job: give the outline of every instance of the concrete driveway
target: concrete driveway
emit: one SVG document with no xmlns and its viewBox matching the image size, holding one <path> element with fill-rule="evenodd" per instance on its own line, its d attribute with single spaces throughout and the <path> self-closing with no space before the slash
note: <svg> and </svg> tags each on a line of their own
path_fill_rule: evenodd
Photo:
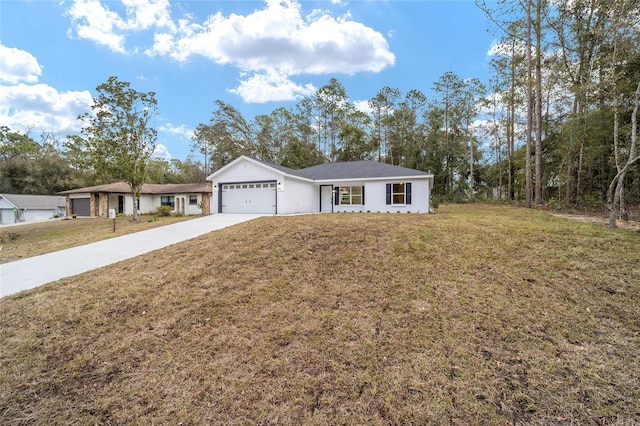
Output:
<svg viewBox="0 0 640 426">
<path fill-rule="evenodd" d="M 259 214 L 215 214 L 105 240 L 89 244 L 0 265 L 0 298 L 67 277 L 79 274 L 140 255 L 220 229 L 264 216 Z"/>
</svg>

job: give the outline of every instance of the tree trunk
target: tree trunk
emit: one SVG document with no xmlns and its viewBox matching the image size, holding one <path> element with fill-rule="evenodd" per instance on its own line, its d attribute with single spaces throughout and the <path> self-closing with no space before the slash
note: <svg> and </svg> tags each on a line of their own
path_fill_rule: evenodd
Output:
<svg viewBox="0 0 640 426">
<path fill-rule="evenodd" d="M 624 180 L 628 171 L 640 158 L 636 153 L 637 139 L 637 115 L 640 104 L 640 84 L 639 82 L 635 94 L 635 103 L 631 118 L 631 141 L 628 159 L 626 163 L 614 178 L 609 186 L 607 197 L 610 211 L 609 227 L 612 229 L 616 229 L 616 222 L 618 206 L 621 197 L 623 197 Z"/>
<path fill-rule="evenodd" d="M 532 106 L 533 99 L 531 83 L 532 83 L 532 57 L 531 52 L 532 42 L 531 33 L 532 29 L 531 18 L 531 4 L 532 0 L 527 0 L 527 41 L 526 45 L 527 75 L 527 113 L 526 136 L 525 170 L 525 204 L 527 208 L 532 208 L 532 185 L 531 156 L 532 133 L 533 105 Z"/>
<path fill-rule="evenodd" d="M 543 196 L 542 149 L 542 63 L 541 65 L 542 57 L 541 49 L 542 39 L 542 18 L 541 13 L 542 5 L 540 0 L 536 3 L 536 52 L 535 71 L 536 77 L 535 82 L 536 86 L 535 95 L 536 99 L 535 106 L 535 121 L 536 127 L 535 150 L 535 203 L 540 205 L 543 201 Z"/>
<path fill-rule="evenodd" d="M 140 190 L 141 189 L 130 187 L 132 188 L 131 192 L 133 208 L 133 214 L 132 221 L 134 222 L 138 222 L 138 214 L 139 216 L 138 207 L 138 201 Z"/>
</svg>

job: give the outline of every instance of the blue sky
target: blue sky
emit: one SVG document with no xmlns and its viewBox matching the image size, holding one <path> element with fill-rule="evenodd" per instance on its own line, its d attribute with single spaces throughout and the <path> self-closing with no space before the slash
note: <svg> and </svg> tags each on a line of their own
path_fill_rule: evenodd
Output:
<svg viewBox="0 0 640 426">
<path fill-rule="evenodd" d="M 343 84 L 351 101 L 357 103 L 370 99 L 384 86 L 398 88 L 404 93 L 412 89 L 422 90 L 430 100 L 433 83 L 448 70 L 464 79 L 476 77 L 488 82 L 488 53 L 494 40 L 485 17 L 472 0 L 443 1 L 417 0 L 398 1 L 346 0 L 319 1 L 291 0 L 243 1 L 89 0 L 61 1 L 1 0 L 0 5 L 0 124 L 21 131 L 28 127 L 36 141 L 42 132 L 52 132 L 61 137 L 79 132 L 81 123 L 75 117 L 89 111 L 95 87 L 114 75 L 140 92 L 155 91 L 160 114 L 156 118 L 158 157 L 185 159 L 190 153 L 190 133 L 200 123 L 208 123 L 217 98 L 239 109 L 248 121 L 260 114 L 267 114 L 279 107 L 291 107 L 335 77 Z"/>
</svg>

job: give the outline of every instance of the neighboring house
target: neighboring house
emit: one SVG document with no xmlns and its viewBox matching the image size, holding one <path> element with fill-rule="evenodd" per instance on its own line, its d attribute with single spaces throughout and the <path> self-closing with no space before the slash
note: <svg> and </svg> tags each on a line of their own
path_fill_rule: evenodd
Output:
<svg viewBox="0 0 640 426">
<path fill-rule="evenodd" d="M 42 220 L 65 216 L 65 204 L 64 197 L 57 196 L 43 195 L 5 194 L 0 194 L 0 224 L 9 224 Z"/>
<path fill-rule="evenodd" d="M 283 214 L 325 212 L 385 212 L 428 213 L 430 209 L 430 197 L 434 179 L 433 174 L 374 161 L 333 162 L 297 170 L 241 156 L 212 174 L 207 178 L 213 185 L 212 213 L 254 213 Z"/>
<path fill-rule="evenodd" d="M 137 201 L 139 213 L 143 214 L 154 213 L 159 206 L 164 205 L 172 207 L 173 212 L 189 215 L 210 214 L 210 199 L 212 191 L 211 183 L 172 184 L 143 184 L 140 197 Z M 129 185 L 123 182 L 117 182 L 111 184 L 107 184 L 64 191 L 59 193 L 66 196 L 66 205 L 68 213 L 86 217 L 107 217 L 110 209 L 114 209 L 117 214 L 133 215 L 133 200 Z"/>
</svg>

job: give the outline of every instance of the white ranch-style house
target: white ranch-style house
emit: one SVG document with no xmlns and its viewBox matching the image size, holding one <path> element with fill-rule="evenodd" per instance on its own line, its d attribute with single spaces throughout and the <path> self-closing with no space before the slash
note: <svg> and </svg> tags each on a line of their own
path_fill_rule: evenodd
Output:
<svg viewBox="0 0 640 426">
<path fill-rule="evenodd" d="M 211 182 L 213 192 L 211 213 L 243 213 L 288 214 L 324 212 L 385 212 L 430 213 L 430 197 L 434 179 L 433 174 L 374 161 L 333 162 L 296 170 L 247 157 L 241 156 L 210 175 L 207 180 Z"/>
<path fill-rule="evenodd" d="M 211 184 L 206 183 L 172 184 L 144 184 L 138 201 L 138 209 L 141 214 L 154 213 L 159 206 L 164 205 L 172 207 L 172 212 L 188 215 L 210 214 L 210 198 L 212 193 Z M 114 209 L 117 214 L 133 215 L 133 200 L 129 185 L 123 182 L 114 183 L 63 191 L 58 194 L 66 196 L 66 210 L 69 215 L 76 215 L 82 217 L 107 217 L 110 209 Z"/>
</svg>

